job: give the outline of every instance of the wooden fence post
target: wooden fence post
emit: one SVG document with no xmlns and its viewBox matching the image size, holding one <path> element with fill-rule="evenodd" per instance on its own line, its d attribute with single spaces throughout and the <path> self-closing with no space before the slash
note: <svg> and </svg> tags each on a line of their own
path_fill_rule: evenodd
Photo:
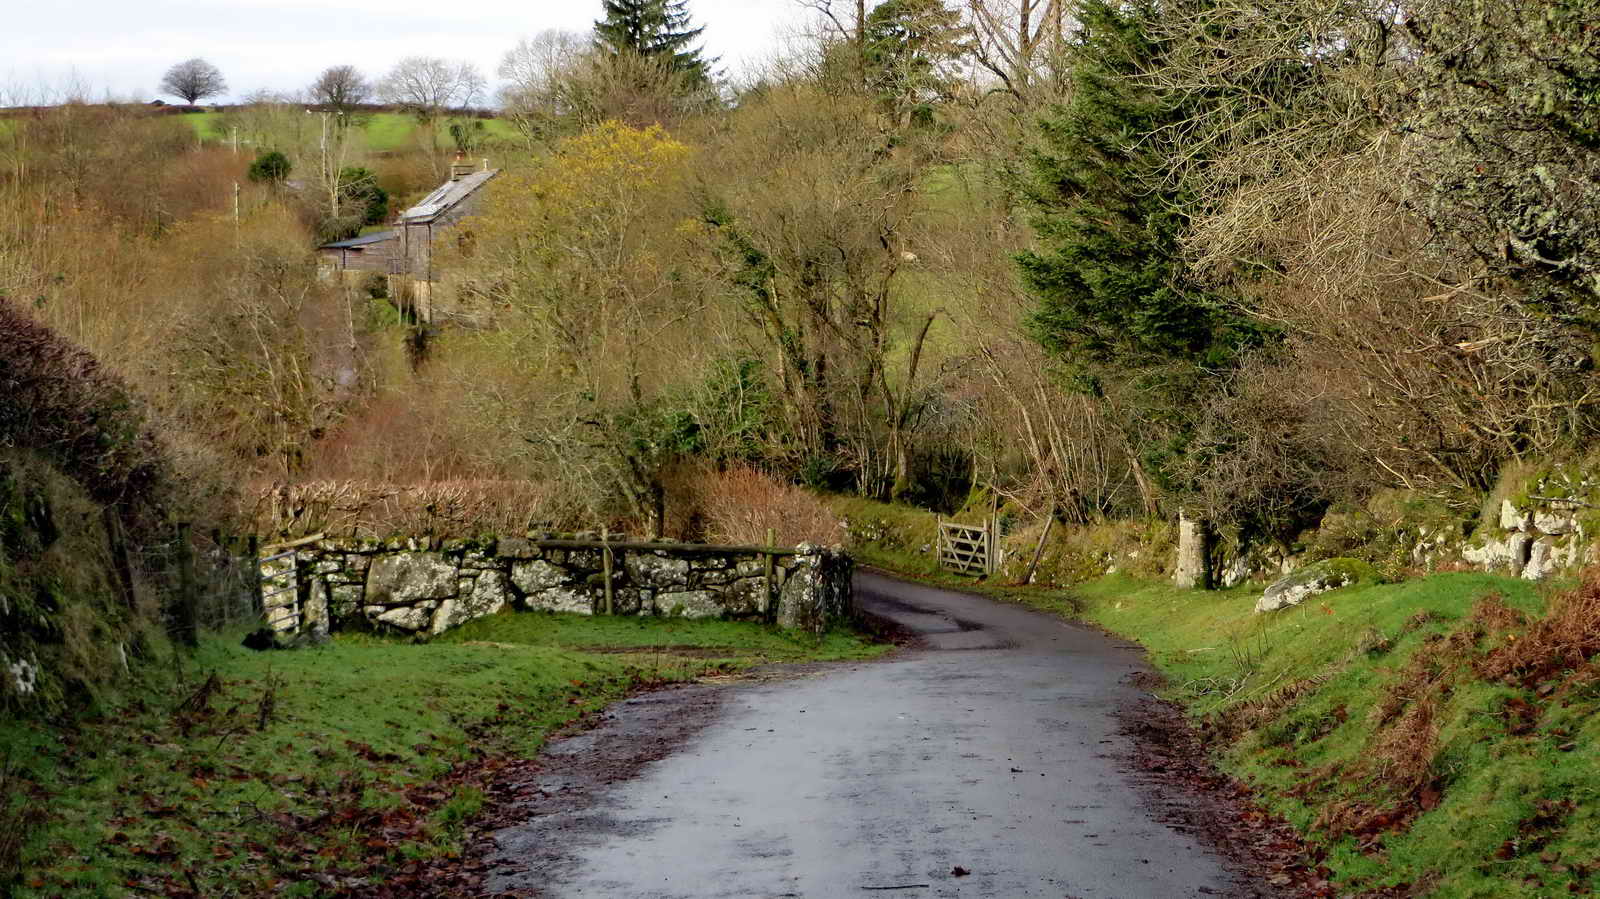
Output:
<svg viewBox="0 0 1600 899">
<path fill-rule="evenodd" d="M 182 642 L 191 647 L 198 646 L 198 594 L 194 568 L 194 559 L 190 540 L 191 526 L 186 521 L 177 524 L 177 561 L 179 569 L 179 592 L 178 615 L 179 635 Z"/>
<path fill-rule="evenodd" d="M 988 524 L 988 536 L 986 548 L 986 574 L 992 575 L 998 572 L 1000 567 L 998 556 L 999 540 L 998 491 L 992 495 L 991 515 Z"/>
<path fill-rule="evenodd" d="M 613 558 L 612 551 L 609 545 L 609 527 L 602 526 L 602 553 L 604 584 L 604 605 L 605 611 L 608 616 L 615 614 L 613 581 Z"/>
<path fill-rule="evenodd" d="M 775 557 L 770 550 L 775 549 L 775 530 L 769 527 L 766 532 L 766 544 L 769 551 L 764 555 L 764 585 L 765 595 L 764 612 L 771 612 L 775 607 Z"/>
<path fill-rule="evenodd" d="M 1202 519 L 1190 518 L 1185 509 L 1179 509 L 1179 536 L 1178 555 L 1174 578 L 1175 586 L 1184 589 L 1210 589 L 1209 552 L 1208 540 L 1209 530 L 1206 522 Z"/>
<path fill-rule="evenodd" d="M 247 537 L 247 551 L 249 563 L 247 582 L 251 593 L 252 613 L 257 616 L 264 614 L 264 589 L 261 575 L 260 548 L 259 535 L 252 534 Z"/>
<path fill-rule="evenodd" d="M 1049 536 L 1053 527 L 1055 507 L 1047 513 L 1046 524 L 1030 563 L 1024 584 L 1031 585 L 1034 579 L 1037 567 L 1040 561 Z"/>
<path fill-rule="evenodd" d="M 113 566 L 118 580 L 118 586 L 123 595 L 123 599 L 131 613 L 137 610 L 137 600 L 129 552 L 121 522 L 113 507 L 108 506 L 103 509 L 102 518 L 107 533 Z"/>
<path fill-rule="evenodd" d="M 665 536 L 665 487 L 657 480 L 650 485 L 653 508 L 653 515 L 651 529 L 651 539 L 659 539 Z"/>
</svg>

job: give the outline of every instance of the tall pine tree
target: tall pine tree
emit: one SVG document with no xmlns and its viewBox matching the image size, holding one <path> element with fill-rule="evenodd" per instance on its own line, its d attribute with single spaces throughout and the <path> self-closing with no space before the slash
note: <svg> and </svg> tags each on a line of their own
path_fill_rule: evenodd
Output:
<svg viewBox="0 0 1600 899">
<path fill-rule="evenodd" d="M 595 22 L 595 34 L 599 46 L 613 54 L 629 52 L 648 58 L 664 59 L 672 69 L 689 76 L 694 83 L 709 80 L 709 62 L 702 57 L 700 48 L 690 46 L 703 32 L 703 27 L 693 27 L 687 8 L 687 0 L 603 0 L 605 19 Z"/>
<path fill-rule="evenodd" d="M 1072 99 L 1041 123 L 1043 146 L 1030 156 L 1031 178 L 1025 189 L 1034 211 L 1032 222 L 1040 248 L 1018 256 L 1024 283 L 1039 302 L 1030 322 L 1035 337 L 1050 350 L 1074 362 L 1133 368 L 1175 361 L 1201 362 L 1231 342 L 1227 318 L 1204 290 L 1185 279 L 1179 259 L 1179 237 L 1187 222 L 1182 199 L 1172 187 L 1170 149 L 1153 138 L 1164 128 L 1178 124 L 1194 112 L 1151 90 L 1140 75 L 1159 63 L 1161 48 L 1148 37 L 1145 25 L 1156 13 L 1152 0 L 1125 3 L 1089 0 L 1079 7 L 1082 27 L 1072 49 Z"/>
<path fill-rule="evenodd" d="M 1041 145 L 1030 155 L 1024 194 L 1030 202 L 1037 247 L 1017 256 L 1023 283 L 1037 303 L 1028 323 L 1033 336 L 1062 363 L 1078 388 L 1104 399 L 1108 420 L 1122 433 L 1147 510 L 1154 514 L 1162 492 L 1188 490 L 1178 474 L 1206 396 L 1220 386 L 1243 346 L 1261 336 L 1249 321 L 1230 313 L 1218 297 L 1186 275 L 1179 241 L 1188 225 L 1188 199 L 1177 184 L 1172 136 L 1202 110 L 1188 104 L 1200 101 L 1157 91 L 1145 75 L 1161 65 L 1165 48 L 1149 34 L 1164 0 L 1085 0 L 1078 6 L 1081 28 L 1070 47 L 1072 98 L 1041 121 Z"/>
</svg>

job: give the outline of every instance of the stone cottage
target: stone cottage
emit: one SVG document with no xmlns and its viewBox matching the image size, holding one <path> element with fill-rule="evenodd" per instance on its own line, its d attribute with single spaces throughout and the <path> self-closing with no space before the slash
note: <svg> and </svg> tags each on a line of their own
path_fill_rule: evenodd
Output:
<svg viewBox="0 0 1600 899">
<path fill-rule="evenodd" d="M 387 278 L 389 296 L 420 322 L 433 322 L 441 312 L 437 286 L 439 278 L 433 262 L 437 241 L 449 238 L 462 219 L 481 212 L 484 185 L 498 175 L 500 170 L 490 168 L 487 158 L 475 164 L 458 161 L 451 166 L 450 178 L 398 217 L 391 229 L 323 245 L 318 250 L 320 270 L 325 278 L 364 280 L 375 274 Z"/>
</svg>

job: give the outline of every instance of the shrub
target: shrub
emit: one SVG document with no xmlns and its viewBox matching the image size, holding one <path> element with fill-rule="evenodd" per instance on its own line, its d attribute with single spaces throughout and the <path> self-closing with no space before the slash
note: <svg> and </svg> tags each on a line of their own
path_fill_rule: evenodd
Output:
<svg viewBox="0 0 1600 899">
<path fill-rule="evenodd" d="M 114 507 L 137 537 L 160 525 L 174 484 L 165 454 L 146 422 L 146 414 L 119 379 L 107 372 L 94 357 L 32 320 L 10 304 L 0 300 L 0 445 L 37 451 L 85 489 L 96 502 Z"/>
<path fill-rule="evenodd" d="M 284 154 L 278 151 L 268 151 L 260 154 L 249 167 L 248 176 L 251 180 L 258 183 L 275 184 L 281 183 L 286 179 L 292 168 L 292 164 Z"/>
<path fill-rule="evenodd" d="M 714 542 L 737 544 L 765 544 L 769 528 L 779 545 L 796 545 L 802 543 L 830 545 L 841 543 L 844 537 L 841 521 L 819 497 L 803 488 L 785 483 L 758 469 L 747 466 L 737 466 L 721 471 L 702 471 L 688 477 L 691 503 L 702 518 L 706 538 Z"/>
<path fill-rule="evenodd" d="M 1579 586 L 1554 598 L 1545 617 L 1533 623 L 1522 638 L 1510 640 L 1497 648 L 1478 664 L 1478 671 L 1484 679 L 1531 687 L 1564 672 L 1581 668 L 1591 658 L 1600 652 L 1600 568 L 1592 567 L 1584 571 Z"/>
</svg>

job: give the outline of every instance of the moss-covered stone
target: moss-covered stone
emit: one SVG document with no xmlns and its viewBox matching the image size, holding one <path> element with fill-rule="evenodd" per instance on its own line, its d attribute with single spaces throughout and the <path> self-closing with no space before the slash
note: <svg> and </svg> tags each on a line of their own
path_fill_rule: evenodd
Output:
<svg viewBox="0 0 1600 899">
<path fill-rule="evenodd" d="M 1371 564 L 1359 559 L 1345 557 L 1324 560 L 1301 568 L 1271 585 L 1256 604 L 1255 612 L 1273 611 L 1299 604 L 1312 596 L 1360 583 L 1376 583 L 1380 581 L 1379 573 Z"/>
</svg>

